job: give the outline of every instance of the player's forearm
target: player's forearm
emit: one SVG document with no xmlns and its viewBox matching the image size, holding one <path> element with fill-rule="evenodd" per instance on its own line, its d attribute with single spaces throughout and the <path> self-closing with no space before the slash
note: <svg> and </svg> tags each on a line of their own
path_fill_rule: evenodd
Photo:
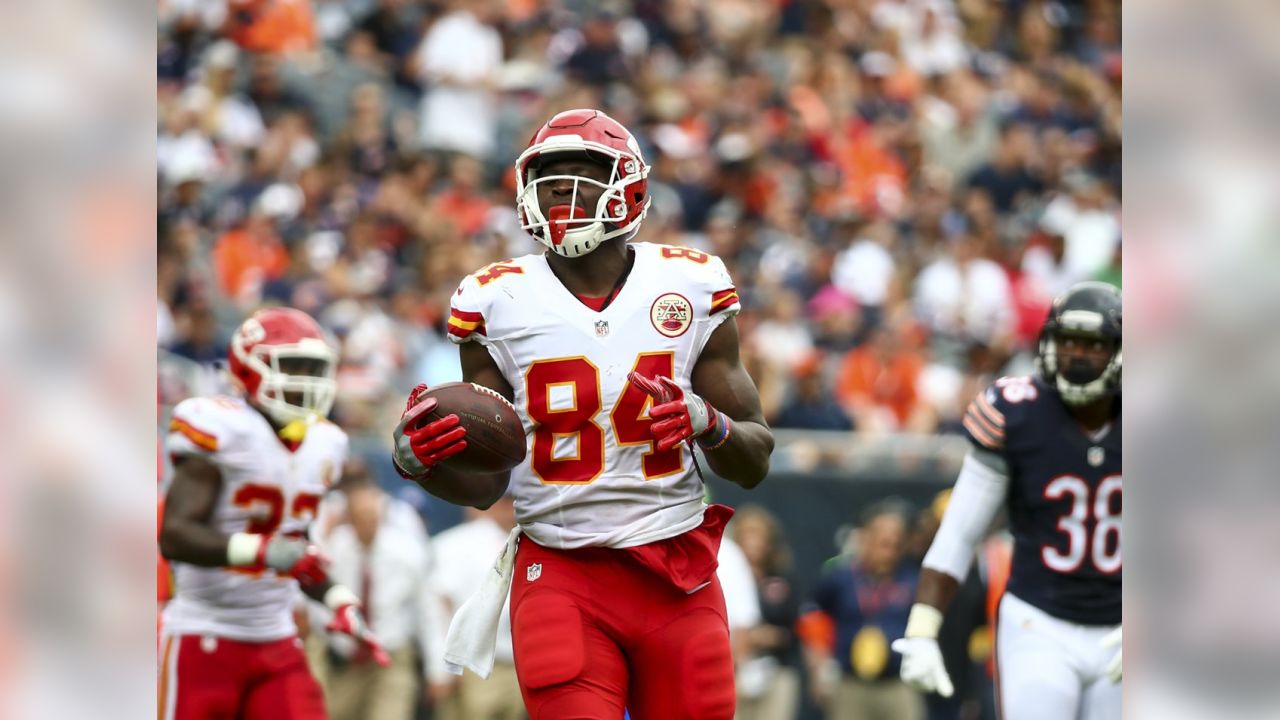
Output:
<svg viewBox="0 0 1280 720">
<path fill-rule="evenodd" d="M 443 464 L 433 468 L 430 476 L 416 482 L 429 493 L 448 502 L 458 505 L 475 507 L 483 510 L 494 504 L 505 492 L 510 480 L 510 471 L 493 474 L 458 473 L 450 470 Z"/>
<path fill-rule="evenodd" d="M 917 586 L 916 602 L 931 606 L 944 614 L 958 592 L 960 583 L 958 579 L 946 573 L 926 567 L 922 569 Z"/>
<path fill-rule="evenodd" d="M 203 567 L 224 567 L 230 564 L 228 558 L 228 548 L 229 536 L 201 523 L 170 520 L 166 522 L 162 528 L 159 539 L 160 552 L 166 559 Z"/>
<path fill-rule="evenodd" d="M 731 421 L 727 436 L 718 447 L 714 446 L 716 438 L 703 438 L 699 443 L 712 470 L 718 475 L 747 489 L 751 489 L 760 484 L 768 474 L 770 458 L 774 445 L 774 439 L 769 428 L 762 424 L 749 421 Z"/>
<path fill-rule="evenodd" d="M 949 574 L 929 568 L 923 568 L 918 583 L 916 600 L 910 611 L 904 635 L 907 639 L 918 638 L 936 642 L 943 622 L 945 613 L 959 590 L 959 580 Z"/>
</svg>

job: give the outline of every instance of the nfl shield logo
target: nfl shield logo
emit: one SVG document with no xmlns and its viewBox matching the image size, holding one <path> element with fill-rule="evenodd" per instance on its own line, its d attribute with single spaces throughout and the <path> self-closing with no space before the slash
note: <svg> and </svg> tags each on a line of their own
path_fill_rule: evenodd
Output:
<svg viewBox="0 0 1280 720">
<path fill-rule="evenodd" d="M 609 335 L 609 325 L 608 321 L 602 320 L 598 320 L 594 322 L 595 333 L 597 337 L 604 337 Z"/>
<path fill-rule="evenodd" d="M 1106 456 L 1102 447 L 1094 446 L 1095 447 L 1090 447 L 1087 453 L 1087 459 L 1089 464 L 1094 467 L 1101 466 Z"/>
<path fill-rule="evenodd" d="M 533 563 L 527 567 L 526 576 L 527 583 L 535 581 L 540 577 L 542 568 L 540 563 Z"/>
</svg>

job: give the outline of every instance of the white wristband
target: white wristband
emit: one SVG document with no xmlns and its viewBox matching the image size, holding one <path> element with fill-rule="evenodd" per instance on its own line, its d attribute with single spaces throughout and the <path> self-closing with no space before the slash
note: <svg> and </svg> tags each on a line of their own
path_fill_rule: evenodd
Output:
<svg viewBox="0 0 1280 720">
<path fill-rule="evenodd" d="M 227 557 L 228 565 L 235 567 L 251 565 L 255 563 L 264 539 L 263 535 L 240 532 L 232 535 L 227 543 Z"/>
<path fill-rule="evenodd" d="M 943 620 L 943 614 L 938 608 L 922 603 L 914 603 L 910 611 L 904 636 L 908 638 L 918 637 L 932 639 L 936 639 Z"/>
<path fill-rule="evenodd" d="M 351 589 L 339 584 L 335 584 L 328 589 L 325 594 L 323 600 L 324 604 L 331 610 L 336 610 L 340 607 L 347 605 L 359 605 L 359 598 Z"/>
</svg>

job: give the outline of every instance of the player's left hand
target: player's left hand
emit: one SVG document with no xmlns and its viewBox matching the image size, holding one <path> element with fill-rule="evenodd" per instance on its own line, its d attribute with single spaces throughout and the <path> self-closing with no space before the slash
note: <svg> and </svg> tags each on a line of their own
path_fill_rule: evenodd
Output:
<svg viewBox="0 0 1280 720">
<path fill-rule="evenodd" d="M 650 431 L 658 450 L 665 451 L 691 439 L 705 440 L 709 448 L 719 447 L 727 438 L 730 426 L 730 420 L 699 396 L 691 392 L 687 393 L 670 378 L 661 375 L 651 379 L 632 371 L 628 377 L 630 382 L 653 398 L 653 405 L 648 414 L 653 420 Z"/>
<path fill-rule="evenodd" d="M 1103 647 L 1116 647 L 1117 650 L 1114 656 L 1108 663 L 1104 671 L 1107 676 L 1115 683 L 1121 683 L 1123 673 L 1122 652 L 1122 628 L 1118 626 L 1115 630 L 1103 637 L 1100 642 Z"/>
<path fill-rule="evenodd" d="M 353 601 L 342 604 L 335 608 L 333 620 L 327 625 L 326 630 L 347 635 L 356 639 L 380 667 L 388 667 L 390 663 L 390 658 L 368 625 L 363 616 L 358 602 Z"/>
<path fill-rule="evenodd" d="M 393 433 L 395 448 L 393 455 L 393 466 L 404 479 L 420 481 L 428 477 L 436 464 L 466 449 L 466 431 L 456 414 L 451 414 L 420 427 L 414 427 L 418 417 L 435 409 L 439 402 L 433 397 L 423 397 L 429 387 L 425 384 L 419 384 L 410 393 L 401 419 Z"/>
</svg>

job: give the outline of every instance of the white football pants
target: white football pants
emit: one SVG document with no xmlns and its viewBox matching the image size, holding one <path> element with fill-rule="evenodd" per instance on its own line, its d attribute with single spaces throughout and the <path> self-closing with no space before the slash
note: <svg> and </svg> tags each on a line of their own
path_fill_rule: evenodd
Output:
<svg viewBox="0 0 1280 720">
<path fill-rule="evenodd" d="M 1006 592 L 1000 603 L 996 654 L 999 703 L 1002 720 L 1121 720 L 1122 686 L 1111 681 L 1104 673 L 1104 668 L 1119 648 L 1101 646 L 1101 639 L 1115 627 L 1082 626 L 1056 618 Z"/>
</svg>

